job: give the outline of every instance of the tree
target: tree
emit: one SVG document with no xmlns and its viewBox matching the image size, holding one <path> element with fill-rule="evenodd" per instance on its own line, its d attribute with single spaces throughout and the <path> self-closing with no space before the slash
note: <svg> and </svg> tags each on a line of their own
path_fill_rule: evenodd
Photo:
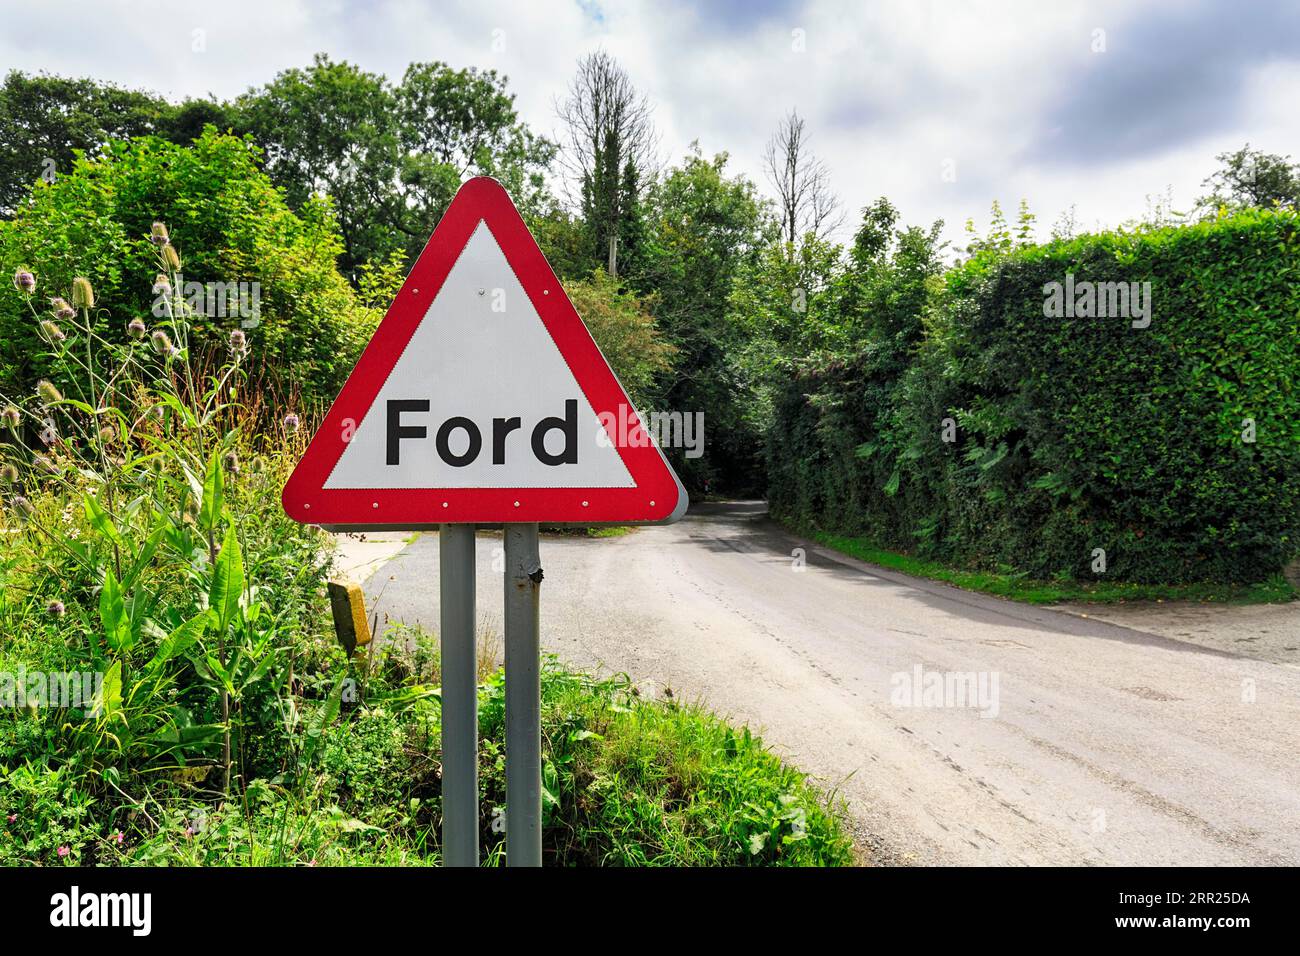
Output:
<svg viewBox="0 0 1300 956">
<path fill-rule="evenodd" d="M 365 260 L 380 257 L 409 238 L 398 189 L 398 145 L 395 127 L 396 101 L 385 79 L 346 62 L 334 63 L 324 54 L 317 54 L 310 68 L 282 70 L 270 83 L 239 98 L 237 106 L 256 139 L 265 149 L 267 171 L 295 208 L 301 208 L 313 195 L 328 194 L 333 201 L 344 243 L 343 270 L 349 273 Z"/>
<path fill-rule="evenodd" d="M 838 227 L 843 219 L 838 200 L 829 187 L 829 170 L 808 150 L 805 121 L 792 110 L 781 122 L 767 143 L 764 154 L 764 164 L 769 182 L 775 191 L 784 240 L 792 246 L 808 234 L 820 239 Z"/>
<path fill-rule="evenodd" d="M 643 408 L 657 397 L 656 383 L 671 371 L 676 350 L 658 331 L 652 312 L 654 297 L 640 298 L 631 292 L 621 289 L 617 281 L 598 268 L 587 279 L 564 282 L 564 289 L 635 406 Z"/>
<path fill-rule="evenodd" d="M 455 70 L 441 62 L 411 64 L 396 88 L 381 76 L 318 54 L 310 68 L 284 70 L 270 83 L 239 98 L 243 119 L 267 152 L 267 170 L 296 208 L 317 192 L 328 194 L 334 202 L 346 249 L 340 266 L 352 274 L 361 263 L 400 251 L 410 260 L 420 251 L 462 181 L 477 174 L 499 177 L 527 212 L 546 206 L 545 174 L 555 146 L 531 133 L 519 119 L 504 79 L 493 71 Z"/>
<path fill-rule="evenodd" d="M 754 260 L 743 263 L 732 285 L 728 303 L 728 323 L 734 331 L 733 361 L 740 374 L 741 391 L 746 395 L 743 411 L 747 427 L 760 438 L 771 429 L 773 396 L 786 375 L 789 362 L 816 353 L 843 350 L 850 344 L 841 314 L 839 277 L 843 272 L 840 246 L 810 235 L 796 247 L 784 242 L 769 243 Z"/>
<path fill-rule="evenodd" d="M 1212 217 L 1221 208 L 1234 210 L 1246 207 L 1272 208 L 1278 206 L 1289 208 L 1300 208 L 1300 165 L 1292 164 L 1289 156 L 1281 156 L 1251 149 L 1248 143 L 1237 151 L 1218 154 L 1220 169 L 1202 182 L 1202 186 L 1210 188 L 1210 192 L 1198 200 L 1198 207 Z"/>
<path fill-rule="evenodd" d="M 395 93 L 397 108 L 397 135 L 402 154 L 400 177 L 404 199 L 418 243 L 409 253 L 418 253 L 462 181 L 474 175 L 491 175 L 502 181 L 525 216 L 544 213 L 550 202 L 544 176 L 557 150 L 552 142 L 531 132 L 519 119 L 512 94 L 507 93 L 506 79 L 492 70 L 454 69 L 441 62 L 411 63 Z"/>
<path fill-rule="evenodd" d="M 87 79 L 69 79 L 44 74 L 32 76 L 15 70 L 9 72 L 0 91 L 0 114 L 5 120 L 0 126 L 0 215 L 12 216 L 20 202 L 28 196 L 31 185 L 39 179 L 49 182 L 72 168 L 77 150 L 92 158 L 102 154 L 109 141 L 152 133 L 169 110 L 165 101 L 153 95 Z"/>
<path fill-rule="evenodd" d="M 566 100 L 556 104 L 557 114 L 566 127 L 567 147 L 563 161 L 590 233 L 593 256 L 605 263 L 606 272 L 615 277 L 619 274 L 620 247 L 629 237 L 629 225 L 635 222 L 646 173 L 652 170 L 657 142 L 649 100 L 635 88 L 626 72 L 607 52 L 600 50 L 581 58 Z"/>
<path fill-rule="evenodd" d="M 219 131 L 228 131 L 241 135 L 247 131 L 243 121 L 236 110 L 229 103 L 218 101 L 214 98 L 201 99 L 190 98 L 177 105 L 168 105 L 157 125 L 157 134 L 168 141 L 180 145 L 188 145 L 202 136 L 206 127 L 213 126 Z"/>
<path fill-rule="evenodd" d="M 776 226 L 752 182 L 742 176 L 727 176 L 725 153 L 705 160 L 695 145 L 685 159 L 652 186 L 646 200 L 647 235 L 642 266 L 632 280 L 641 291 L 659 293 L 653 308 L 659 327 L 678 351 L 674 373 L 663 394 L 668 410 L 705 413 L 707 440 L 704 458 L 692 459 L 674 456 L 674 465 L 688 487 L 697 489 L 706 485 L 738 493 L 762 493 L 761 440 L 745 413 L 751 397 L 745 387 L 738 357 L 744 343 L 740 332 L 727 321 L 728 298 L 737 277 L 777 235 Z"/>
</svg>

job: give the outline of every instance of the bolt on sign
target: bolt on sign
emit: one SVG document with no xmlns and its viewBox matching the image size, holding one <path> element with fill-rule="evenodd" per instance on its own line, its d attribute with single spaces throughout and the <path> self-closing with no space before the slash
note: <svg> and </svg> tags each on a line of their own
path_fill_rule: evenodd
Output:
<svg viewBox="0 0 1300 956">
<path fill-rule="evenodd" d="M 285 510 L 294 519 L 335 530 L 418 529 L 444 523 L 664 523 L 680 517 L 688 501 L 683 487 L 639 420 L 623 439 L 605 423 L 625 421 L 632 405 L 502 186 L 491 178 L 475 178 L 461 187 L 286 485 L 282 496 Z"/>
<path fill-rule="evenodd" d="M 281 493 L 289 517 L 334 531 L 439 529 L 444 864 L 478 866 L 477 711 L 474 527 L 482 524 L 505 526 L 506 858 L 510 866 L 539 866 L 542 861 L 541 819 L 539 594 L 543 576 L 538 549 L 538 524 L 650 524 L 676 521 L 687 509 L 686 493 L 590 335 L 502 185 L 489 178 L 474 178 L 460 188 Z"/>
</svg>

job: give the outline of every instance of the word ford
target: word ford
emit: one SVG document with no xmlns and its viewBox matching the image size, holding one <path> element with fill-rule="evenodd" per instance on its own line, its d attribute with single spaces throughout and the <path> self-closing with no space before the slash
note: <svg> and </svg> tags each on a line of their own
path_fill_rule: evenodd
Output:
<svg viewBox="0 0 1300 956">
<path fill-rule="evenodd" d="M 578 463 L 577 399 L 565 400 L 564 417 L 551 416 L 540 419 L 532 429 L 530 445 L 533 454 L 539 462 L 551 466 Z M 454 467 L 465 467 L 476 461 L 483 449 L 484 437 L 479 427 L 472 419 L 462 416 L 453 416 L 443 421 L 436 430 L 434 438 L 436 450 L 443 462 Z M 403 423 L 403 416 L 429 412 L 432 404 L 428 399 L 393 399 L 386 402 L 386 465 L 400 465 L 401 441 L 428 439 L 429 426 Z M 522 428 L 521 416 L 492 418 L 491 423 L 492 465 L 506 465 L 508 440 L 512 433 Z M 546 446 L 547 434 L 553 431 L 559 431 L 564 439 L 563 449 L 558 453 L 549 452 Z M 464 452 L 454 453 L 451 446 L 452 436 L 459 432 L 467 442 Z"/>
</svg>

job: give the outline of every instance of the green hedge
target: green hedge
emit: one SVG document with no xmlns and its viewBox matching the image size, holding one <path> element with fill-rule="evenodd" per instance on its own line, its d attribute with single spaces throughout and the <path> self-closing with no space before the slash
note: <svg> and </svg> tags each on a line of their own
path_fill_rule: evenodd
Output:
<svg viewBox="0 0 1300 956">
<path fill-rule="evenodd" d="M 869 536 L 881 545 L 975 568 L 1023 571 L 1034 578 L 1094 578 L 1094 549 L 1105 549 L 1107 578 L 1144 583 L 1251 582 L 1270 577 L 1300 550 L 1300 217 L 1294 213 L 1256 210 L 1193 226 L 1094 235 L 1001 255 L 983 253 L 950 272 L 926 309 L 924 335 L 898 374 L 881 358 L 883 344 L 868 342 L 851 358 L 808 360 L 794 370 L 779 400 L 769 450 L 770 498 L 774 513 L 801 525 Z M 1151 325 L 1135 329 L 1129 318 L 1048 317 L 1044 310 L 1047 283 L 1064 283 L 1068 272 L 1079 282 L 1151 282 Z M 955 423 L 955 441 L 944 441 L 944 418 Z M 1244 440 L 1245 419 L 1254 421 L 1254 442 Z"/>
</svg>

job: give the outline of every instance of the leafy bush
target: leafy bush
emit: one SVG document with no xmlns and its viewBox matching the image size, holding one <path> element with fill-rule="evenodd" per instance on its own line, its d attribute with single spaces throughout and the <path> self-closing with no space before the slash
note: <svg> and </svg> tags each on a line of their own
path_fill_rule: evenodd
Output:
<svg viewBox="0 0 1300 956">
<path fill-rule="evenodd" d="M 1196 226 L 1101 234 L 1003 254 L 985 250 L 948 275 L 941 293 L 932 298 L 923 339 L 911 349 L 902 374 L 882 373 L 878 338 L 847 359 L 804 363 L 779 396 L 774 433 L 785 441 L 770 458 L 772 509 L 795 523 L 866 536 L 886 546 L 975 568 L 1014 569 L 1039 578 L 1093 578 L 1094 549 L 1105 549 L 1107 578 L 1143 583 L 1256 582 L 1276 574 L 1300 547 L 1300 297 L 1295 278 L 1300 268 L 1300 218 L 1291 212 L 1254 210 Z M 1150 327 L 1134 328 L 1129 318 L 1052 318 L 1043 314 L 1048 282 L 1064 283 L 1069 272 L 1077 283 L 1151 282 L 1152 309 Z"/>
<path fill-rule="evenodd" d="M 252 143 L 210 129 L 187 148 L 151 137 L 110 144 L 101 160 L 80 159 L 51 185 L 40 181 L 12 221 L 0 222 L 0 260 L 9 270 L 41 266 L 40 296 L 67 289 L 75 276 L 86 276 L 96 288 L 97 306 L 91 313 L 95 333 L 109 343 L 124 344 L 126 323 L 137 316 L 152 324 L 166 317 L 163 298 L 152 282 L 157 249 L 149 240 L 153 219 L 164 218 L 175 232 L 184 282 L 199 284 L 176 290 L 188 303 L 195 362 L 224 349 L 228 334 L 241 326 L 257 332 L 259 369 L 282 382 L 282 394 L 301 388 L 316 400 L 331 401 L 377 321 L 378 313 L 363 306 L 334 263 L 343 247 L 327 201 L 310 199 L 296 215 L 258 167 L 260 152 Z M 22 295 L 6 285 L 0 292 L 0 388 L 22 391 L 50 373 L 52 360 L 40 339 Z M 216 282 L 233 292 L 244 282 L 244 312 L 252 313 L 253 283 L 258 283 L 258 315 L 241 315 L 230 295 L 222 302 Z"/>
<path fill-rule="evenodd" d="M 654 301 L 643 301 L 631 292 L 621 289 L 619 283 L 598 268 L 587 279 L 564 282 L 565 290 L 607 360 L 635 405 L 642 409 L 654 396 L 654 381 L 671 370 L 676 349 L 665 341 L 657 330 L 651 310 Z"/>
</svg>

